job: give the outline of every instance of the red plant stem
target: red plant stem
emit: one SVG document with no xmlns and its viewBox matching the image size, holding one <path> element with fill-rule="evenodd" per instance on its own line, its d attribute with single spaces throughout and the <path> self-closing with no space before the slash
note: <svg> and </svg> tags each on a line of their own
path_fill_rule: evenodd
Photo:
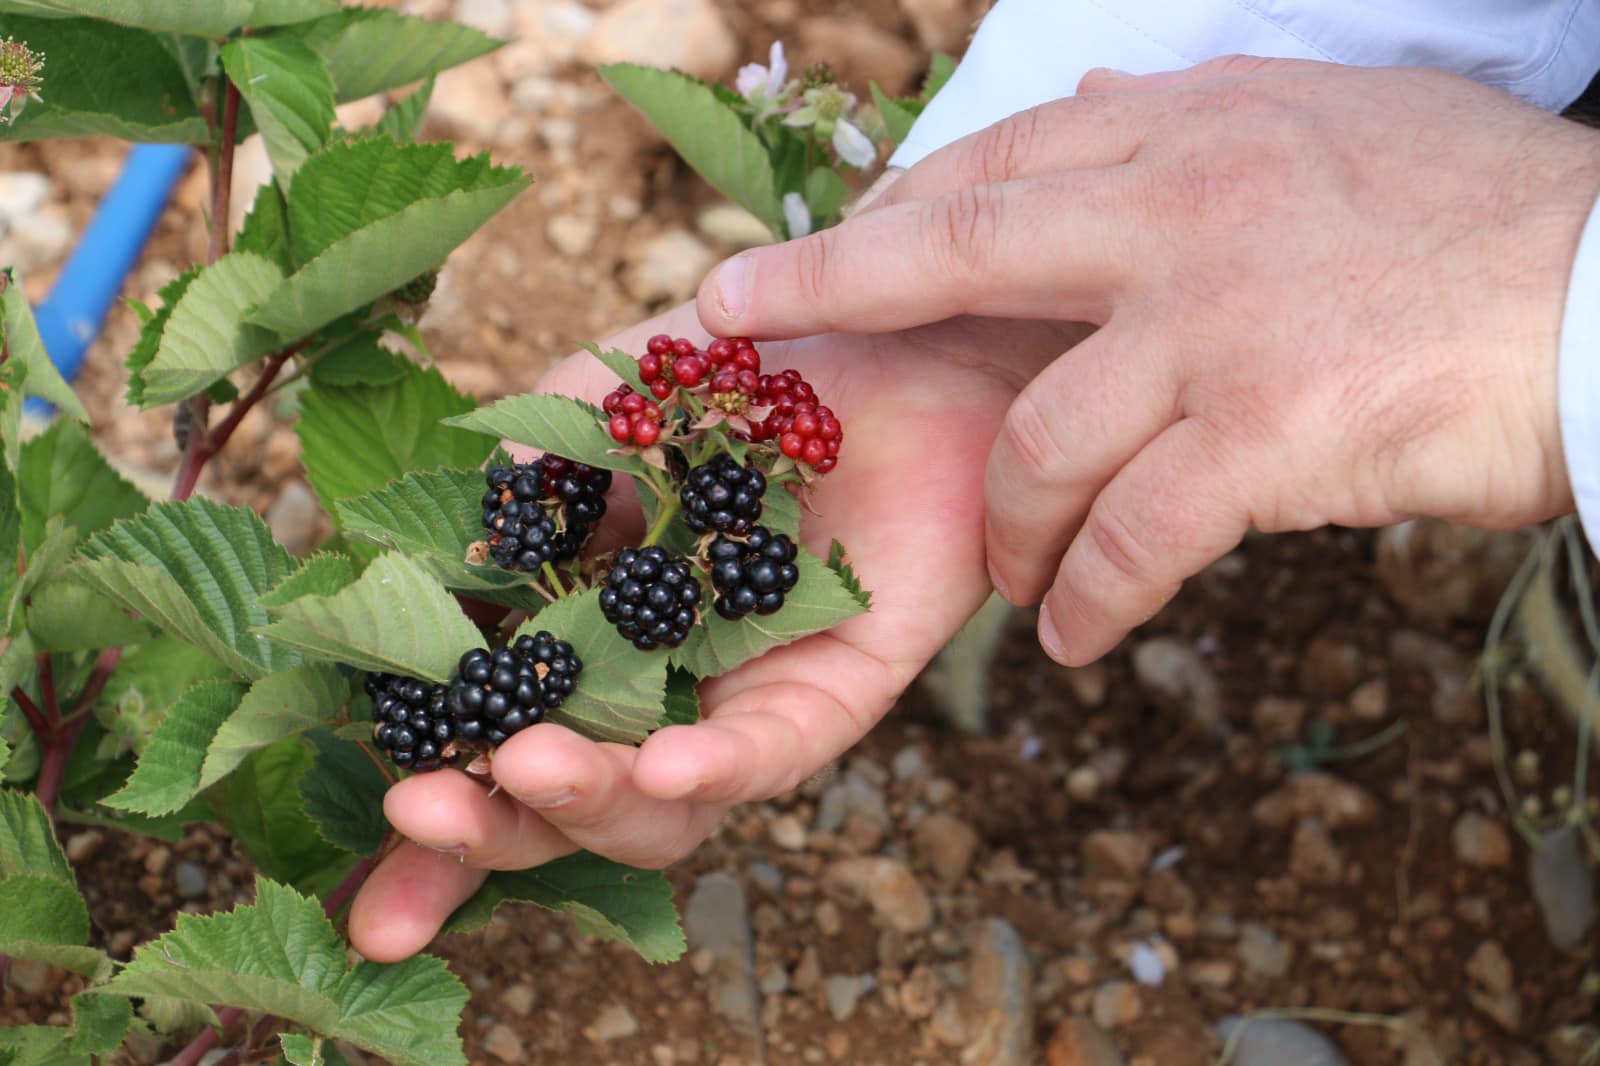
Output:
<svg viewBox="0 0 1600 1066">
<path fill-rule="evenodd" d="M 101 653 L 90 677 L 75 700 L 71 711 L 64 718 L 57 710 L 45 731 L 37 733 L 44 749 L 36 789 L 36 796 L 47 812 L 53 812 L 67 768 L 76 745 L 89 720 L 89 711 L 104 690 L 122 655 L 122 648 L 111 648 Z"/>
<path fill-rule="evenodd" d="M 21 708 L 35 734 L 42 739 L 48 734 L 49 726 L 40 710 L 21 688 L 13 688 L 11 695 Z"/>
<path fill-rule="evenodd" d="M 41 693 L 44 703 L 44 711 L 47 722 L 53 727 L 60 721 L 59 706 L 55 690 L 52 662 L 49 653 L 42 653 L 37 656 Z"/>
<path fill-rule="evenodd" d="M 377 864 L 378 858 L 376 854 L 361 859 L 351 870 L 338 886 L 334 888 L 324 902 L 324 911 L 331 920 L 353 896 L 365 881 Z"/>
<path fill-rule="evenodd" d="M 211 429 L 203 427 L 204 415 L 197 412 L 196 425 L 173 491 L 173 499 L 181 501 L 192 497 L 206 463 L 222 450 L 250 410 L 259 404 L 290 358 L 302 348 L 304 344 L 298 344 L 271 355 L 256 383 L 233 403 L 224 419 Z"/>
<path fill-rule="evenodd" d="M 217 1015 L 218 1023 L 215 1027 L 207 1026 L 175 1057 L 169 1061 L 168 1066 L 196 1066 L 220 1041 L 220 1032 L 230 1026 L 244 1014 L 243 1008 L 229 1007 L 219 1011 Z"/>
<path fill-rule="evenodd" d="M 218 160 L 214 181 L 211 225 L 212 229 L 208 261 L 214 263 L 228 252 L 230 223 L 230 201 L 235 147 L 241 99 L 239 91 L 229 78 L 226 82 L 224 111 Z"/>
</svg>

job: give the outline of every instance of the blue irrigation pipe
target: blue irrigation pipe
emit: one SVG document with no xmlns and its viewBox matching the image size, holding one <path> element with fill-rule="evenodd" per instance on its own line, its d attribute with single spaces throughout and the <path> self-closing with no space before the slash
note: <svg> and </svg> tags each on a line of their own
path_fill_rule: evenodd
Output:
<svg viewBox="0 0 1600 1066">
<path fill-rule="evenodd" d="M 107 194 L 45 300 L 35 309 L 36 322 L 46 351 L 68 382 L 74 379 L 81 368 L 87 348 L 99 333 L 108 313 L 136 263 L 176 185 L 192 158 L 193 150 L 188 145 L 140 144 L 131 149 L 119 178 Z M 41 401 L 29 400 L 29 411 L 41 417 L 48 416 L 52 408 Z"/>
</svg>

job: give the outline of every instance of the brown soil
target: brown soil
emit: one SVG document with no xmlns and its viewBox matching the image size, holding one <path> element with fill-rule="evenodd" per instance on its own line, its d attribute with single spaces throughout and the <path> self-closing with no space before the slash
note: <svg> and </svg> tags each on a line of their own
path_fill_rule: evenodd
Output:
<svg viewBox="0 0 1600 1066">
<path fill-rule="evenodd" d="M 1003 917 L 1018 930 L 1033 961 L 1039 1059 L 1062 1021 L 1103 1013 L 1131 1062 L 1185 1064 L 1211 1061 L 1211 1027 L 1225 1014 L 1306 1006 L 1411 1018 L 1442 1054 L 1432 1061 L 1384 1027 L 1320 1024 L 1354 1065 L 1442 1061 L 1486 1065 L 1565 1061 L 1550 1040 L 1560 1027 L 1593 1018 L 1594 1000 L 1580 988 L 1597 963 L 1593 938 L 1570 954 L 1551 949 L 1525 875 L 1525 845 L 1484 869 L 1460 861 L 1450 835 L 1462 812 L 1480 811 L 1504 826 L 1481 704 L 1471 693 L 1441 718 L 1431 675 L 1395 647 L 1398 632 L 1435 636 L 1473 660 L 1488 622 L 1485 603 L 1451 614 L 1377 576 L 1373 535 L 1329 531 L 1250 540 L 1093 671 L 1070 673 L 1047 661 L 1032 640 L 1031 616 L 1018 614 L 990 671 L 995 697 L 988 738 L 957 734 L 942 724 L 924 688 L 915 689 L 843 765 L 880 788 L 891 818 L 886 829 L 855 818 L 837 832 L 810 831 L 797 851 L 774 842 L 774 821 L 789 815 L 810 828 L 835 771 L 788 796 L 735 812 L 712 840 L 670 873 L 683 902 L 703 872 L 725 870 L 744 883 L 756 933 L 756 972 L 765 986 L 762 1044 L 713 1010 L 704 957 L 652 968 L 621 948 L 578 940 L 567 921 L 529 908 L 507 913 L 485 933 L 438 944 L 474 992 L 463 1030 L 475 1064 L 514 1036 L 528 1061 L 579 1064 L 936 1063 L 964 1061 L 960 1052 L 976 1022 L 962 989 L 972 921 Z M 590 73 L 571 65 L 557 79 L 578 89 L 582 136 L 560 162 L 537 132 L 491 146 L 498 159 L 530 168 L 540 184 L 454 257 L 424 332 L 449 377 L 484 399 L 525 388 L 558 355 L 648 313 L 620 280 L 630 250 L 655 233 L 687 228 L 714 197 Z M 110 834 L 78 867 L 106 947 L 125 958 L 132 942 L 169 927 L 178 904 L 172 872 L 184 858 L 206 866 L 212 890 L 188 909 L 226 908 L 248 891 L 249 873 L 209 829 L 172 848 Z M 1318 866 L 1301 817 L 1267 825 L 1255 804 L 1287 787 L 1280 748 L 1303 743 L 1325 724 L 1345 743 L 1402 720 L 1407 731 L 1373 753 L 1325 768 L 1375 801 L 1375 817 L 1330 831 L 1334 854 Z M 122 404 L 120 362 L 136 329 L 130 312 L 116 311 L 81 383 L 104 445 L 137 466 L 169 476 L 176 464 L 168 413 L 136 414 Z M 857 853 L 905 858 L 934 903 L 932 928 L 907 934 L 881 928 L 870 910 L 831 890 L 829 864 Z M 251 421 L 206 488 L 264 511 L 298 472 L 294 434 L 269 411 Z M 86 142 L 0 149 L 0 166 L 49 173 L 75 224 L 83 223 L 113 174 L 118 145 Z M 915 41 L 897 3 L 722 3 L 751 56 L 819 14 L 848 18 Z M 1507 749 L 1534 752 L 1543 768 L 1527 786 L 1545 797 L 1569 775 L 1575 730 L 1529 683 L 1511 690 Z M 1161 635 L 1195 648 L 1219 687 L 1219 720 L 1197 714 L 1192 699 L 1161 697 L 1137 677 L 1133 651 Z M 128 289 L 141 300 L 200 252 L 199 194 L 189 182 Z M 966 822 L 980 838 L 972 864 L 951 884 L 931 873 L 913 827 L 932 810 Z M 1176 859 L 1168 870 L 1114 876 L 1084 861 L 1091 832 L 1126 831 Z M 1489 1009 L 1467 962 L 1490 940 L 1509 956 L 1520 1017 Z M 56 1021 L 74 983 L 52 973 L 37 992 L 4 991 L 0 1019 Z M 563 211 L 600 220 L 593 248 L 575 260 L 560 257 L 542 235 Z M 1142 941 L 1167 944 L 1169 973 L 1160 988 L 1128 987 L 1127 948 Z M 1241 961 L 1241 929 L 1266 927 L 1290 953 L 1276 976 Z M 863 974 L 877 982 L 843 1021 L 831 1014 L 819 976 Z M 609 1040 L 593 1025 L 603 1010 L 623 1006 L 638 1030 Z M 925 768 L 905 779 L 895 775 L 915 751 Z M 29 284 L 37 297 L 50 281 L 48 270 Z M 1372 714 L 1377 681 L 1388 695 Z M 1098 768 L 1097 790 L 1080 771 Z"/>
</svg>

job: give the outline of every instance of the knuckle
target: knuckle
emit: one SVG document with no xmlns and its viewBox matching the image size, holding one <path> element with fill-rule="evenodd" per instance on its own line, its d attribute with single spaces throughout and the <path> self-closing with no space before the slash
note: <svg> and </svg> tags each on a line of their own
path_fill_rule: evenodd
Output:
<svg viewBox="0 0 1600 1066">
<path fill-rule="evenodd" d="M 1149 533 L 1136 527 L 1119 513 L 1101 508 L 1095 508 L 1085 525 L 1084 532 L 1088 545 L 1098 558 L 1099 562 L 1113 574 L 1129 583 L 1140 585 L 1148 583 L 1152 575 L 1157 557 L 1151 546 Z"/>
<path fill-rule="evenodd" d="M 980 276 L 993 255 L 993 235 L 998 229 L 994 216 L 1000 209 L 1000 200 L 991 186 L 975 185 L 964 187 L 932 201 L 927 209 L 931 214 L 928 225 L 923 227 L 929 260 L 941 274 L 952 281 L 963 281 Z"/>
<path fill-rule="evenodd" d="M 983 184 L 998 183 L 1010 180 L 1022 172 L 1040 132 L 1040 115 L 1038 109 L 1028 109 L 992 125 L 981 135 L 972 155 L 972 181 L 964 184 Z"/>
<path fill-rule="evenodd" d="M 824 231 L 796 243 L 793 264 L 795 290 L 802 302 L 811 307 L 825 307 L 829 293 L 836 239 L 832 232 Z"/>
<path fill-rule="evenodd" d="M 1016 398 L 1004 419 L 1001 428 L 1001 443 L 1010 454 L 1012 461 L 1020 465 L 1023 475 L 1032 479 L 1059 469 L 1067 461 L 1067 455 L 1060 442 L 1058 420 L 1045 410 L 1032 390 L 1025 390 Z"/>
</svg>

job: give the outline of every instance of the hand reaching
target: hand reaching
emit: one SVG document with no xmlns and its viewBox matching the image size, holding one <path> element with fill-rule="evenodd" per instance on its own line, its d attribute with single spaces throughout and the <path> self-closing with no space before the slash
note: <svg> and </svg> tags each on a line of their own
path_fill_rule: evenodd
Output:
<svg viewBox="0 0 1600 1066">
<path fill-rule="evenodd" d="M 1459 77 L 1418 70 L 1377 70 L 1233 57 L 1181 72 L 1137 78 L 1094 72 L 1077 96 L 1022 113 L 927 158 L 846 223 L 802 240 L 741 254 L 705 281 L 698 307 L 710 331 L 764 337 L 902 329 L 964 313 L 1092 322 L 1102 330 L 1043 371 L 1011 405 L 986 472 L 987 552 L 996 587 L 1019 604 L 1044 597 L 1039 637 L 1052 656 L 1072 664 L 1095 659 L 1166 602 L 1185 579 L 1233 547 L 1251 525 L 1266 531 L 1383 524 L 1422 514 L 1485 527 L 1515 527 L 1571 509 L 1556 404 L 1556 354 L 1567 274 L 1600 179 L 1600 136 Z"/>
<path fill-rule="evenodd" d="M 412 777 L 391 789 L 384 806 L 392 825 L 411 841 L 392 853 L 368 880 L 350 911 L 351 940 L 366 957 L 387 962 L 418 952 L 492 869 L 523 869 L 583 848 L 632 865 L 657 868 L 696 847 L 734 803 L 774 796 L 795 787 L 863 736 L 987 595 L 979 501 L 985 459 L 1004 412 L 1026 380 L 1072 343 L 1078 333 L 1061 325 L 967 321 L 879 337 L 827 337 L 762 347 L 766 366 L 800 368 L 848 426 L 842 462 L 822 483 L 801 531 L 808 548 L 824 551 L 834 537 L 850 546 L 852 564 L 874 596 L 874 610 L 827 632 L 778 649 L 702 686 L 703 722 L 660 730 L 638 748 L 592 742 L 549 722 L 514 735 L 492 758 L 497 794 L 464 773 L 448 770 Z M 541 382 L 541 390 L 599 399 L 616 381 L 599 363 L 585 354 L 565 361 Z M 624 350 L 641 351 L 649 333 L 693 333 L 691 308 L 614 339 Z M 969 352 L 1006 352 L 999 365 L 972 358 Z"/>
</svg>

